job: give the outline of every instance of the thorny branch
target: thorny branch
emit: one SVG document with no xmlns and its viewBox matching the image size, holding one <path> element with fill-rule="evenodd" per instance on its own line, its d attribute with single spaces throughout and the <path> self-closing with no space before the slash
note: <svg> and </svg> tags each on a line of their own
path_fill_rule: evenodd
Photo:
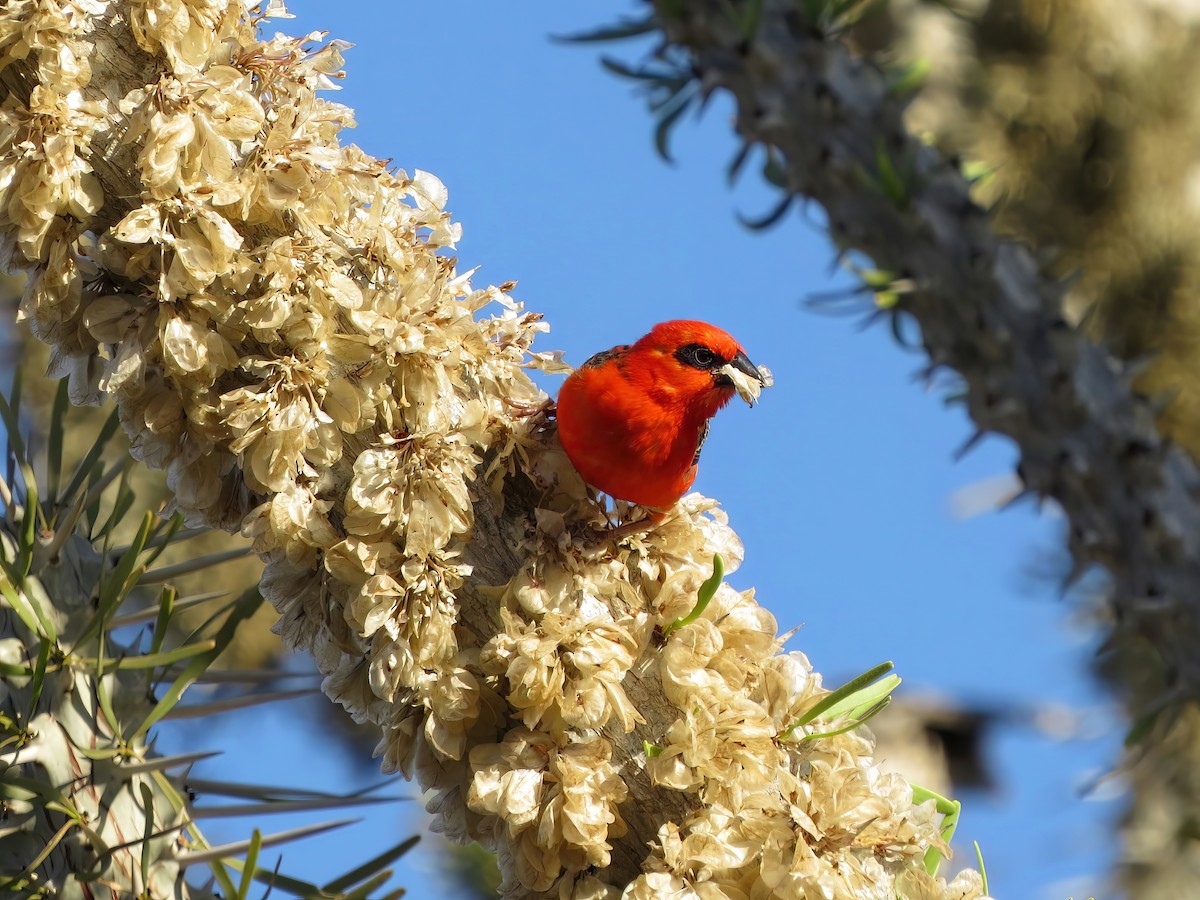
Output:
<svg viewBox="0 0 1200 900">
<path fill-rule="evenodd" d="M 0 11 L 0 254 L 29 275 L 21 310 L 38 336 L 53 345 L 75 402 L 114 398 L 137 457 L 166 471 L 178 505 L 191 522 L 244 529 L 267 564 L 260 589 L 280 613 L 278 629 L 291 646 L 313 654 L 329 696 L 381 730 L 382 765 L 416 777 L 432 794 L 440 829 L 497 848 L 509 896 L 612 897 L 707 896 L 898 896 L 911 900 L 973 900 L 983 893 L 978 873 L 967 871 L 950 885 L 925 873 L 925 852 L 944 849 L 932 800 L 915 806 L 909 784 L 874 767 L 869 736 L 816 722 L 792 728 L 827 693 L 802 653 L 781 654 L 774 620 L 752 597 L 723 583 L 699 616 L 688 616 L 716 552 L 735 565 L 742 547 L 712 502 L 693 494 L 656 531 L 596 550 L 580 531 L 603 518 L 547 429 L 525 413 L 543 401 L 524 368 L 549 363 L 529 348 L 542 325 L 498 288 L 475 290 L 448 255 L 460 231 L 445 211 L 446 189 L 430 174 L 395 172 L 338 139 L 352 112 L 317 95 L 341 69 L 341 46 L 320 36 L 259 38 L 258 19 L 283 13 L 278 1 L 248 11 L 240 0 L 10 0 Z"/>
</svg>

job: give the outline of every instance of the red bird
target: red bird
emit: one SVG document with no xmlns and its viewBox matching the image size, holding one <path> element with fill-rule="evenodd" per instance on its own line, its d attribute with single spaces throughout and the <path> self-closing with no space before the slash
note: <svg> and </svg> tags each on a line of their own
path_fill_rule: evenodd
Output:
<svg viewBox="0 0 1200 900">
<path fill-rule="evenodd" d="M 738 342 L 722 329 L 700 321 L 676 320 L 658 324 L 635 344 L 618 346 L 594 355 L 568 377 L 561 389 L 557 403 L 558 432 L 566 454 L 586 483 L 614 497 L 659 510 L 670 507 L 691 488 L 711 417 L 730 401 L 735 391 L 752 404 L 762 386 L 770 385 L 770 376 L 753 365 Z"/>
</svg>

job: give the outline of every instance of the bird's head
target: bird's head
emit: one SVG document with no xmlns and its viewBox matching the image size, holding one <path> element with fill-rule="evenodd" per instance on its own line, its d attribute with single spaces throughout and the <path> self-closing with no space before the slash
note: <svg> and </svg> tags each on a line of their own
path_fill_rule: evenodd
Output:
<svg viewBox="0 0 1200 900">
<path fill-rule="evenodd" d="M 730 400 L 735 392 L 752 405 L 762 388 L 771 384 L 770 374 L 753 364 L 739 343 L 725 331 L 708 323 L 692 320 L 673 320 L 658 324 L 634 345 L 634 349 L 655 356 L 659 362 L 658 368 L 665 371 L 668 383 L 684 394 L 689 405 L 706 418 L 713 415 Z"/>
</svg>

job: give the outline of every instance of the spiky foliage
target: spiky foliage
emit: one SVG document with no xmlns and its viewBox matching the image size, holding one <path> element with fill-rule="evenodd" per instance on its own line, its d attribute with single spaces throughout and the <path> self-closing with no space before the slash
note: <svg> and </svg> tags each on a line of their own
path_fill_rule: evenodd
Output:
<svg viewBox="0 0 1200 900">
<path fill-rule="evenodd" d="M 975 185 L 975 195 L 993 207 L 998 226 L 1037 249 L 1052 272 L 1073 277 L 1065 298 L 1067 314 L 1119 355 L 1140 365 L 1137 389 L 1161 400 L 1160 429 L 1196 457 L 1200 454 L 1200 188 L 1195 149 L 1200 138 L 1200 105 L 1191 86 L 1200 75 L 1200 8 L 1191 3 L 1123 3 L 1068 0 L 949 4 L 894 0 L 854 29 L 859 46 L 894 64 L 920 66 L 922 83 L 908 114 L 909 123 L 948 153 L 968 158 L 984 176 Z M 1193 706 L 1174 717 L 1156 717 L 1174 692 L 1173 672 L 1157 646 L 1135 631 L 1117 628 L 1099 667 L 1121 696 L 1133 723 L 1128 781 L 1134 789 L 1120 869 L 1130 895 L 1147 900 L 1185 896 L 1200 879 L 1200 848 L 1195 839 L 1200 796 L 1200 726 Z"/>
<path fill-rule="evenodd" d="M 115 414 L 68 477 L 61 465 L 65 433 L 66 385 L 61 385 L 42 465 L 35 467 L 20 436 L 17 404 L 0 399 L 0 419 L 9 440 L 0 478 L 0 798 L 6 827 L 0 832 L 0 896 L 144 898 L 246 897 L 254 878 L 307 897 L 354 897 L 353 889 L 377 887 L 392 874 L 385 868 L 393 853 L 324 888 L 260 868 L 255 861 L 261 849 L 331 828 L 325 823 L 215 848 L 209 846 L 195 822 L 205 814 L 192 804 L 195 790 L 269 800 L 256 786 L 183 780 L 191 765 L 209 754 L 202 751 L 164 758 L 152 749 L 151 730 L 181 712 L 191 718 L 205 714 L 204 705 L 179 705 L 185 693 L 229 646 L 236 631 L 263 602 L 255 589 L 220 603 L 221 593 L 178 599 L 174 587 L 161 584 L 184 571 L 206 571 L 221 563 L 219 556 L 193 558 L 186 566 L 155 566 L 179 529 L 179 517 L 165 519 L 150 511 L 140 514 L 124 477 L 130 465 L 124 459 L 106 467 L 103 447 L 114 432 Z M 253 811 L 326 809 L 364 800 L 313 795 L 312 791 L 293 798 L 270 791 L 270 800 Z M 173 620 L 189 608 L 205 608 L 206 622 L 183 640 L 173 635 Z M 269 702 L 280 695 L 266 690 L 221 701 L 217 709 Z M 129 545 L 115 546 L 114 539 L 126 519 L 134 516 L 140 522 Z"/>
<path fill-rule="evenodd" d="M 556 445 L 525 367 L 558 365 L 528 348 L 543 326 L 498 288 L 475 290 L 448 253 L 458 235 L 442 184 L 430 174 L 395 172 L 337 139 L 351 112 L 316 95 L 341 66 L 340 44 L 257 34 L 260 16 L 281 14 L 279 3 L 248 12 L 238 0 L 30 0 L 0 11 L 0 82 L 7 92 L 0 108 L 0 245 L 30 276 L 22 311 L 71 369 L 73 398 L 115 397 L 136 456 L 166 470 L 177 504 L 189 522 L 243 528 L 267 563 L 261 590 L 280 613 L 279 633 L 317 659 L 328 695 L 380 729 L 384 766 L 416 775 L 432 792 L 440 829 L 499 849 L 508 894 L 640 898 L 684 893 L 974 898 L 983 890 L 977 873 L 962 874 L 951 887 L 931 874 L 944 846 L 939 814 L 954 806 L 877 770 L 867 734 L 848 727 L 875 704 L 825 690 L 802 654 L 781 654 L 774 620 L 753 597 L 717 580 L 702 608 L 697 598 L 717 553 L 736 565 L 742 548 L 714 502 L 692 494 L 653 533 L 606 545 L 593 531 L 605 519 Z"/>
<path fill-rule="evenodd" d="M 856 56 L 840 41 L 861 5 L 840 0 L 796 0 L 694 5 L 662 0 L 640 30 L 663 29 L 667 39 L 657 54 L 664 65 L 635 73 L 659 90 L 665 122 L 676 119 L 680 104 L 726 88 L 738 105 L 737 128 L 747 142 L 735 170 L 758 144 L 767 149 L 766 178 L 781 189 L 780 207 L 763 224 L 776 220 L 799 197 L 815 198 L 827 208 L 832 237 L 844 251 L 865 254 L 879 267 L 864 273 L 863 290 L 893 322 L 912 317 L 931 359 L 928 376 L 948 367 L 963 378 L 963 399 L 980 429 L 964 450 L 990 430 L 1010 436 L 1022 451 L 1020 473 L 1028 492 L 1056 499 L 1070 518 L 1070 548 L 1076 560 L 1069 584 L 1095 563 L 1106 568 L 1113 579 L 1116 638 L 1152 640 L 1171 678 L 1154 706 L 1177 712 L 1200 694 L 1200 671 L 1192 650 L 1200 636 L 1200 504 L 1200 477 L 1193 459 L 1159 434 L 1155 423 L 1162 404 L 1150 401 L 1135 388 L 1144 366 L 1114 358 L 1063 317 L 1066 285 L 1043 277 L 1029 252 L 996 236 L 984 210 L 972 200 L 968 179 L 904 126 L 908 97 L 920 72 L 883 70 Z"/>
</svg>

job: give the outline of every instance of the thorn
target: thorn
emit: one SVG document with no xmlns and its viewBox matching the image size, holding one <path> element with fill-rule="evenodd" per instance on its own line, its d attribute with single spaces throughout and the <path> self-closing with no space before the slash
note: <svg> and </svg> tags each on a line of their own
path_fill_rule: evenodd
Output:
<svg viewBox="0 0 1200 900">
<path fill-rule="evenodd" d="M 978 429 L 951 455 L 954 462 L 959 462 L 968 454 L 977 447 L 979 443 L 988 433 L 984 430 Z"/>
<path fill-rule="evenodd" d="M 1062 580 L 1059 587 L 1060 597 L 1065 598 L 1067 594 L 1075 588 L 1092 566 L 1091 562 L 1087 561 L 1075 560 L 1066 576 Z"/>
</svg>

